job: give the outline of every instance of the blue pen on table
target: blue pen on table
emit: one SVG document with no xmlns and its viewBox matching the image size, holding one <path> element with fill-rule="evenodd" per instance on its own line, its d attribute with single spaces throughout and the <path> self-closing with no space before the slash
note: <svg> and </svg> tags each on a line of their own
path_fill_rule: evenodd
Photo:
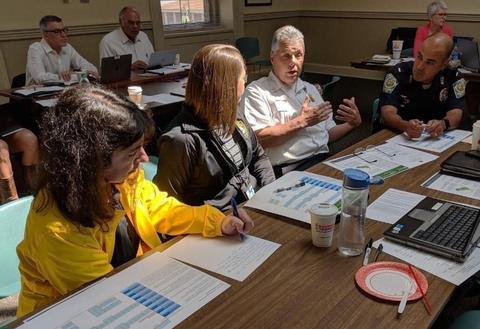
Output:
<svg viewBox="0 0 480 329">
<path fill-rule="evenodd" d="M 301 187 L 305 185 L 305 182 L 303 181 L 300 182 L 292 186 L 286 187 L 282 187 L 275 190 L 274 189 L 274 193 L 280 193 L 278 192 L 288 191 L 296 188 Z"/>
<path fill-rule="evenodd" d="M 370 239 L 366 246 L 365 247 L 365 251 L 364 255 L 363 266 L 366 266 L 368 264 L 369 260 L 369 258 L 372 248 L 373 241 L 371 237 Z"/>
<path fill-rule="evenodd" d="M 232 213 L 235 217 L 239 218 L 239 215 L 236 201 L 234 197 L 231 198 L 231 203 Z M 241 242 L 242 241 L 244 241 L 246 237 L 244 233 L 239 233 Z"/>
</svg>

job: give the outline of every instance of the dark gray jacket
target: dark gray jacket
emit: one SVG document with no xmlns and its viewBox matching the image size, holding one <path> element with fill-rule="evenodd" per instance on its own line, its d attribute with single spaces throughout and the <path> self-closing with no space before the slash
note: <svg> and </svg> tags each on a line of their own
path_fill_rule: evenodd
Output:
<svg viewBox="0 0 480 329">
<path fill-rule="evenodd" d="M 200 205 L 207 203 L 216 207 L 223 211 L 229 208 L 231 198 L 235 197 L 238 204 L 246 200 L 245 189 L 249 183 L 256 190 L 274 180 L 275 178 L 270 161 L 259 143 L 253 131 L 246 121 L 239 114 L 234 135 L 242 143 L 240 147 L 244 156 L 244 167 L 239 169 L 224 152 L 218 139 L 207 127 L 194 116 L 193 110 L 185 105 L 181 112 L 175 117 L 166 133 L 162 135 L 159 141 L 159 157 L 158 170 L 154 180 L 160 190 L 165 191 L 179 200 L 190 205 Z"/>
</svg>

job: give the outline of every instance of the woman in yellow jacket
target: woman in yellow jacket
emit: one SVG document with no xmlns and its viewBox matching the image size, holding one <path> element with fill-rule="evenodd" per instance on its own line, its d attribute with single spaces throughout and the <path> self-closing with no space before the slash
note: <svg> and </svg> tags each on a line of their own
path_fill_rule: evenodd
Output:
<svg viewBox="0 0 480 329">
<path fill-rule="evenodd" d="M 248 232 L 254 224 L 244 210 L 239 208 L 239 217 L 228 216 L 208 205 L 196 207 L 185 205 L 161 191 L 152 183 L 144 179 L 143 171 L 138 168 L 140 163 L 149 159 L 143 148 L 145 129 L 149 120 L 134 104 L 98 87 L 82 86 L 65 91 L 60 97 L 56 106 L 46 113 L 41 126 L 42 136 L 39 186 L 27 220 L 24 239 L 16 249 L 20 260 L 21 286 L 17 316 L 22 316 L 89 282 L 109 273 L 113 268 L 162 243 L 159 233 L 173 235 L 196 233 L 210 237 Z"/>
</svg>

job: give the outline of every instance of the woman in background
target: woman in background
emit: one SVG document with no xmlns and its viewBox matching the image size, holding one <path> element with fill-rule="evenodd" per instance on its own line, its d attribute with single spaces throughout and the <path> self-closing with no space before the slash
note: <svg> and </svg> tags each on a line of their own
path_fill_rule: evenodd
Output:
<svg viewBox="0 0 480 329">
<path fill-rule="evenodd" d="M 176 235 L 194 233 L 209 237 L 247 232 L 253 227 L 253 222 L 241 207 L 238 217 L 226 216 L 214 207 L 208 206 L 192 207 L 184 204 L 162 192 L 151 182 L 144 179 L 143 171 L 138 166 L 148 158 L 143 148 L 145 130 L 149 123 L 148 118 L 135 104 L 101 88 L 88 85 L 67 90 L 60 97 L 55 107 L 50 109 L 45 115 L 41 125 L 42 136 L 39 184 L 26 223 L 24 239 L 16 249 L 20 260 L 21 288 L 17 315 L 22 316 L 89 282 L 109 273 L 112 269 L 161 244 L 160 234 Z"/>
<path fill-rule="evenodd" d="M 413 54 L 415 58 L 420 50 L 421 45 L 426 38 L 431 35 L 438 32 L 442 32 L 448 35 L 453 38 L 453 30 L 450 26 L 446 24 L 447 6 L 445 2 L 440 0 L 441 1 L 435 1 L 429 4 L 427 8 L 427 12 L 429 21 L 426 25 L 421 26 L 417 28 L 414 44 L 414 50 Z"/>
<path fill-rule="evenodd" d="M 160 189 L 166 191 L 185 203 L 196 205 L 207 203 L 225 211 L 229 206 L 231 199 L 235 198 L 237 202 L 242 202 L 253 196 L 256 190 L 273 181 L 275 177 L 269 160 L 248 123 L 237 110 L 238 103 L 243 93 L 246 80 L 246 73 L 244 61 L 239 51 L 233 46 L 221 44 L 212 44 L 201 48 L 194 57 L 187 84 L 185 106 L 172 122 L 168 131 L 160 138 L 158 170 L 154 180 Z"/>
</svg>

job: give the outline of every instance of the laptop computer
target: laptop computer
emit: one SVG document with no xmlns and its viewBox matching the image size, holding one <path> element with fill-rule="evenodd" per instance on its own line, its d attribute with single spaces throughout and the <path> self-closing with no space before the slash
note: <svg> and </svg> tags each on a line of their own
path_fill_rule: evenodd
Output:
<svg viewBox="0 0 480 329">
<path fill-rule="evenodd" d="M 479 72 L 480 68 L 480 59 L 478 45 L 476 41 L 471 40 L 464 38 L 457 38 L 457 48 L 460 54 L 460 59 L 462 67 L 470 71 L 475 72 Z"/>
<path fill-rule="evenodd" d="M 110 57 L 102 58 L 101 65 L 101 76 L 100 83 L 108 83 L 126 80 L 130 79 L 131 68 L 132 54 L 128 54 L 114 57 Z"/>
<path fill-rule="evenodd" d="M 414 247 L 422 250 L 460 262 L 464 262 L 471 252 L 475 249 L 480 238 L 480 209 L 475 208 L 437 199 L 427 197 L 421 201 L 409 212 L 383 233 L 386 238 L 408 246 Z"/>
<path fill-rule="evenodd" d="M 146 69 L 151 69 L 172 65 L 175 63 L 175 58 L 178 51 L 174 49 L 175 50 L 166 50 L 154 52 L 150 57 L 149 59 L 148 68 Z"/>
</svg>

